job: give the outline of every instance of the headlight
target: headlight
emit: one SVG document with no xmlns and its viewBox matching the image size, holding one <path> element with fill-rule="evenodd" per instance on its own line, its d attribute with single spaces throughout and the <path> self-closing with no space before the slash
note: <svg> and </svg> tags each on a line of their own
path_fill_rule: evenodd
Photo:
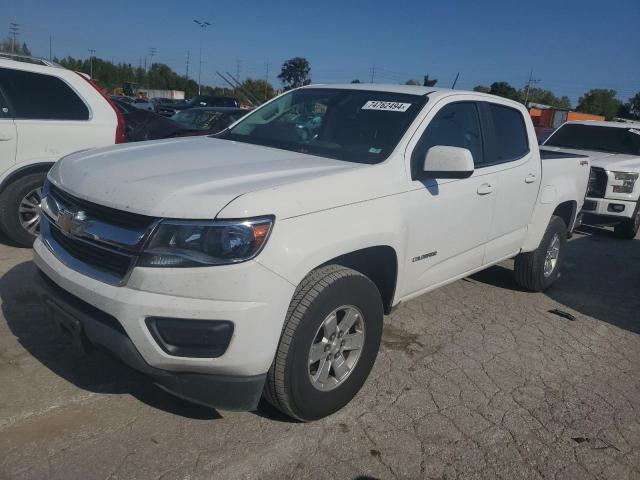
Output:
<svg viewBox="0 0 640 480">
<path fill-rule="evenodd" d="M 210 222 L 169 220 L 161 222 L 154 232 L 138 263 L 139 266 L 172 268 L 220 265 L 243 262 L 255 257 L 265 245 L 273 224 L 273 218 L 263 217 L 241 221 L 214 221 Z"/>
<path fill-rule="evenodd" d="M 613 193 L 632 193 L 634 189 L 635 183 L 638 178 L 639 174 L 638 173 L 616 172 L 611 172 L 614 174 L 614 178 L 617 183 L 613 185 Z"/>
</svg>

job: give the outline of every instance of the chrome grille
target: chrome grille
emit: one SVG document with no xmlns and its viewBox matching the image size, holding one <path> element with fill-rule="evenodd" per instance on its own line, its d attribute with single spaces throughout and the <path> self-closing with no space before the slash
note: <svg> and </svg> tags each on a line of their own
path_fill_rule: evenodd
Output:
<svg viewBox="0 0 640 480">
<path fill-rule="evenodd" d="M 43 241 L 58 259 L 74 270 L 93 278 L 115 285 L 121 285 L 127 280 L 148 235 L 158 222 L 157 218 L 132 213 L 98 205 L 78 198 L 48 183 L 48 193 L 43 204 L 44 217 L 41 228 Z"/>
</svg>

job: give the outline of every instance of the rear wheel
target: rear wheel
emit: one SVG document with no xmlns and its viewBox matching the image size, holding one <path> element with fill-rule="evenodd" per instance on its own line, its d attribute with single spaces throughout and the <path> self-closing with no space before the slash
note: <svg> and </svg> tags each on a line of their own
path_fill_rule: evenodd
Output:
<svg viewBox="0 0 640 480">
<path fill-rule="evenodd" d="M 15 180 L 0 194 L 0 227 L 9 239 L 21 246 L 30 247 L 39 233 L 41 213 L 42 186 L 46 177 L 46 172 L 40 172 L 26 175 Z"/>
<path fill-rule="evenodd" d="M 297 289 L 289 309 L 275 358 L 267 377 L 265 388 L 265 397 L 271 404 L 291 417 L 304 421 L 319 419 L 333 413 L 347 404 L 362 387 L 375 361 L 380 344 L 383 314 L 382 302 L 378 289 L 368 278 L 353 270 L 337 265 L 330 265 L 316 270 L 309 274 Z"/>
<path fill-rule="evenodd" d="M 622 222 L 614 227 L 614 231 L 616 235 L 620 238 L 625 239 L 634 239 L 638 232 L 640 228 L 640 199 L 636 206 L 633 217 L 631 219 L 627 219 Z"/>
<path fill-rule="evenodd" d="M 515 259 L 515 279 L 520 286 L 533 291 L 543 291 L 553 284 L 558 277 L 560 268 L 564 257 L 564 253 L 567 240 L 567 228 L 564 222 L 560 217 L 552 216 L 546 231 L 539 246 L 535 251 L 519 254 Z"/>
</svg>

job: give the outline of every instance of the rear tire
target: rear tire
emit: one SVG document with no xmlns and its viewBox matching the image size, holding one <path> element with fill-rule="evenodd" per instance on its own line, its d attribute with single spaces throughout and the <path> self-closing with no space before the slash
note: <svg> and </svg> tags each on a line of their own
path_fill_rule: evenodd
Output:
<svg viewBox="0 0 640 480">
<path fill-rule="evenodd" d="M 614 226 L 614 232 L 619 238 L 631 240 L 635 238 L 640 228 L 640 200 L 639 200 L 634 211 L 634 215 L 631 219 L 627 219 L 622 222 Z"/>
<path fill-rule="evenodd" d="M 338 265 L 329 265 L 311 272 L 298 287 L 289 308 L 276 354 L 265 384 L 264 396 L 274 407 L 291 417 L 303 421 L 311 421 L 330 415 L 344 406 L 357 394 L 367 378 L 376 359 L 381 339 L 383 322 L 383 307 L 380 293 L 372 281 L 358 272 Z M 337 326 L 333 331 L 327 325 Z"/>
<path fill-rule="evenodd" d="M 31 247 L 39 232 L 41 191 L 47 172 L 39 172 L 26 175 L 15 180 L 0 194 L 0 227 L 10 240 L 23 247 Z"/>
<path fill-rule="evenodd" d="M 567 239 L 567 227 L 562 219 L 557 216 L 552 216 L 546 231 L 538 248 L 534 251 L 520 254 L 516 256 L 514 270 L 516 283 L 526 289 L 538 292 L 544 291 L 557 280 L 564 256 Z"/>
</svg>

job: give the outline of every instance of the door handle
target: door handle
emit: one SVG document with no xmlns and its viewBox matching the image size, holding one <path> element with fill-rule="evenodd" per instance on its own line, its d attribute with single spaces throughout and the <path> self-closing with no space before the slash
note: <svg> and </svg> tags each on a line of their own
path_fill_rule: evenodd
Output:
<svg viewBox="0 0 640 480">
<path fill-rule="evenodd" d="M 525 177 L 525 183 L 531 183 L 535 182 L 536 178 L 536 175 L 534 174 L 530 174 Z"/>
<path fill-rule="evenodd" d="M 476 192 L 480 195 L 486 195 L 491 193 L 494 191 L 494 187 L 488 183 L 484 183 L 478 187 Z"/>
<path fill-rule="evenodd" d="M 9 141 L 13 139 L 13 136 L 9 135 L 0 135 L 0 141 Z"/>
</svg>

